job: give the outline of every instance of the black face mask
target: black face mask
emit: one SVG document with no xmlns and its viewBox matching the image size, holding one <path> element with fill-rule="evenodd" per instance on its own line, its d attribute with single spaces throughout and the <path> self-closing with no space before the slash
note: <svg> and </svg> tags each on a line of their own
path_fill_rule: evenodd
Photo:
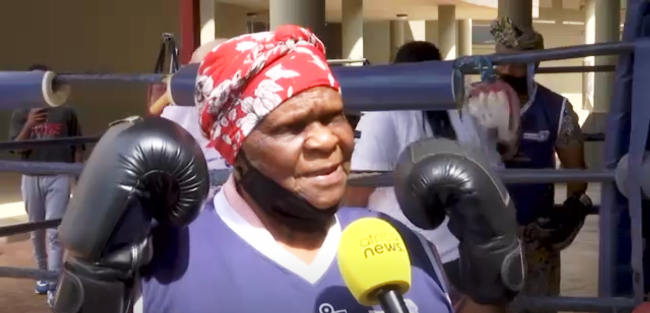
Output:
<svg viewBox="0 0 650 313">
<path fill-rule="evenodd" d="M 516 93 L 520 95 L 524 95 L 528 94 L 528 86 L 527 77 L 516 77 L 511 75 L 503 74 L 498 76 L 501 79 L 513 88 Z"/>
<path fill-rule="evenodd" d="M 247 162 L 247 168 L 238 183 L 239 187 L 244 189 L 261 210 L 280 223 L 292 229 L 303 232 L 317 232 L 325 230 L 330 226 L 333 217 L 339 208 L 338 204 L 332 207 L 324 209 L 318 209 L 300 196 L 288 190 L 262 173 Z"/>
</svg>

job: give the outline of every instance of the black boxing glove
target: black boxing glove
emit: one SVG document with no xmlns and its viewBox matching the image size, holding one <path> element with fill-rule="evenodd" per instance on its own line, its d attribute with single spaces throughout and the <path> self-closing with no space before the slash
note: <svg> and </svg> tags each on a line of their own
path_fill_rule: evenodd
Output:
<svg viewBox="0 0 650 313">
<path fill-rule="evenodd" d="M 586 218 L 590 213 L 593 206 L 591 199 L 585 194 L 577 194 L 569 197 L 565 200 L 562 206 L 558 207 L 553 206 L 549 210 L 545 211 L 542 215 L 536 222 L 535 226 L 540 238 L 540 244 L 548 246 L 555 250 L 563 250 L 572 243 L 583 226 Z"/>
<path fill-rule="evenodd" d="M 68 253 L 58 284 L 53 310 L 58 313 L 92 312 L 97 313 L 119 313 L 129 311 L 132 305 L 132 294 L 138 270 L 149 262 L 153 254 L 149 234 L 154 222 L 182 228 L 193 221 L 202 208 L 209 191 L 209 176 L 206 161 L 200 148 L 191 135 L 179 125 L 168 119 L 153 117 L 134 117 L 113 124 L 103 136 L 94 149 L 83 170 L 74 196 L 70 201 L 59 230 L 61 240 Z"/>
<path fill-rule="evenodd" d="M 460 240 L 460 281 L 455 283 L 457 288 L 478 303 L 485 304 L 503 304 L 513 299 L 523 287 L 524 266 L 517 231 L 516 213 L 507 190 L 490 164 L 479 152 L 463 147 L 456 141 L 428 138 L 412 144 L 401 153 L 395 172 L 395 191 L 398 202 L 404 214 L 415 226 L 425 229 L 434 229 L 439 227 L 445 216 L 449 216 L 449 230 Z"/>
</svg>

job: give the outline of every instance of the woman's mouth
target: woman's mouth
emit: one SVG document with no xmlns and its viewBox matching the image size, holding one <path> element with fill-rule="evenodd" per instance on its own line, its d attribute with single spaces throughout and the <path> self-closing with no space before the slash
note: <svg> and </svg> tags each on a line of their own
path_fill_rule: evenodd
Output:
<svg viewBox="0 0 650 313">
<path fill-rule="evenodd" d="M 315 171 L 311 173 L 308 176 L 310 180 L 313 180 L 319 184 L 326 185 L 330 185 L 339 183 L 346 178 L 345 172 L 342 166 L 338 165 L 334 167 L 324 168 L 321 170 Z"/>
</svg>

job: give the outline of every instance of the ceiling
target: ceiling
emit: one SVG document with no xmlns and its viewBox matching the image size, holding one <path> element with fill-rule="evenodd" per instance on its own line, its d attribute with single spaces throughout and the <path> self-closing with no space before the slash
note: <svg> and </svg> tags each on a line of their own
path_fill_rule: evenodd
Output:
<svg viewBox="0 0 650 313">
<path fill-rule="evenodd" d="M 371 0 L 364 0 L 364 16 L 366 20 L 387 20 L 394 19 L 397 14 L 406 14 L 409 20 L 436 20 L 438 16 L 438 5 L 442 5 L 447 4 L 456 5 L 456 19 L 493 20 L 497 15 L 497 6 L 498 0 Z M 579 10 L 583 7 L 586 0 L 532 0 L 534 8 L 550 8 L 554 5 L 560 4 L 563 9 L 575 10 Z M 214 0 L 218 2 L 225 2 L 245 6 L 255 13 L 268 11 L 269 5 L 269 0 Z M 340 22 L 341 18 L 341 2 L 346 0 L 326 0 L 327 22 Z M 622 9 L 626 8 L 627 0 L 620 0 Z M 534 17 L 537 18 L 538 10 L 534 9 Z"/>
<path fill-rule="evenodd" d="M 394 19 L 397 14 L 407 14 L 409 20 L 436 20 L 438 15 L 437 8 L 439 4 L 456 4 L 456 19 L 462 19 L 469 18 L 490 20 L 495 18 L 497 13 L 495 8 L 487 7 L 468 3 L 458 0 L 373 0 L 364 2 L 364 17 L 368 20 L 383 20 Z M 215 0 L 219 2 L 226 2 L 246 6 L 255 11 L 264 11 L 268 10 L 268 0 Z M 326 0 L 327 20 L 330 22 L 339 22 L 341 17 L 341 0 Z M 487 0 L 496 2 L 498 0 Z"/>
</svg>

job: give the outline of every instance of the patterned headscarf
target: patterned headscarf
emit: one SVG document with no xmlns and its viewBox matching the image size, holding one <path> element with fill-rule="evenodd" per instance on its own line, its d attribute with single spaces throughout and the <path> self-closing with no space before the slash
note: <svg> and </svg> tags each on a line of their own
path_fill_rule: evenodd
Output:
<svg viewBox="0 0 650 313">
<path fill-rule="evenodd" d="M 238 153 L 245 139 L 264 117 L 290 97 L 313 87 L 327 86 L 339 91 L 339 84 L 334 78 L 327 63 L 324 44 L 310 31 L 295 25 L 283 25 L 275 31 L 243 35 L 229 40 L 213 49 L 207 54 L 198 71 L 195 100 L 200 116 L 199 122 L 201 129 L 210 142 L 208 147 L 214 147 L 225 159 L 229 164 L 233 164 Z"/>
<path fill-rule="evenodd" d="M 514 24 L 510 18 L 506 17 L 502 17 L 493 21 L 490 26 L 490 32 L 494 37 L 497 46 L 503 47 L 508 49 L 525 50 L 535 50 L 544 48 L 544 41 L 542 35 L 532 29 L 524 29 Z"/>
</svg>

